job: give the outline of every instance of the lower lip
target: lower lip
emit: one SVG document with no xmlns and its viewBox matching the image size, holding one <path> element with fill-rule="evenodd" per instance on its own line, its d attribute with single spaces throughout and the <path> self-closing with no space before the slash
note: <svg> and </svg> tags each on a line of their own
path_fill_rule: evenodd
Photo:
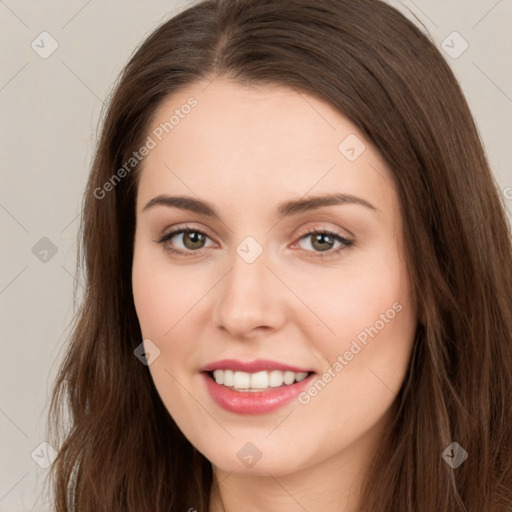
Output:
<svg viewBox="0 0 512 512">
<path fill-rule="evenodd" d="M 262 414 L 273 411 L 289 403 L 301 393 L 311 382 L 315 375 L 314 373 L 297 383 L 269 389 L 269 390 L 258 392 L 240 392 L 232 390 L 222 385 L 217 384 L 208 374 L 203 372 L 202 374 L 208 391 L 210 395 L 217 404 L 228 411 L 241 414 Z"/>
</svg>

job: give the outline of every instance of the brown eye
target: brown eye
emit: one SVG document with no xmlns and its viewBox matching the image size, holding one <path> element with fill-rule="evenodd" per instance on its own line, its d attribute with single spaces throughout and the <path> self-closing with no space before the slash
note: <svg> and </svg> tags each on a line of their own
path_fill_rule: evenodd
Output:
<svg viewBox="0 0 512 512">
<path fill-rule="evenodd" d="M 187 256 L 194 252 L 199 252 L 200 249 L 204 248 L 207 240 L 209 238 L 207 234 L 197 229 L 189 228 L 184 228 L 170 232 L 163 236 L 158 242 L 164 245 L 165 250 L 169 252 Z"/>
<path fill-rule="evenodd" d="M 335 256 L 347 249 L 354 244 L 354 242 L 345 238 L 338 233 L 327 229 L 318 230 L 320 229 L 304 233 L 299 240 L 310 240 L 309 246 L 313 249 L 304 248 L 308 254 L 307 257 L 315 258 L 316 257 L 321 258 Z M 336 242 L 338 242 L 338 247 L 335 247 Z"/>
<path fill-rule="evenodd" d="M 181 256 L 195 256 L 195 253 L 200 254 L 202 249 L 207 247 L 206 242 L 210 237 L 202 231 L 191 227 L 186 227 L 181 229 L 175 230 L 165 235 L 159 240 L 155 240 L 164 245 L 165 251 Z M 326 229 L 321 230 L 316 230 L 305 233 L 300 237 L 300 241 L 307 239 L 311 240 L 309 244 L 311 249 L 302 247 L 308 253 L 307 257 L 314 258 L 334 257 L 354 244 L 354 242 L 345 238 L 336 232 Z M 338 248 L 334 245 L 338 243 Z"/>
</svg>

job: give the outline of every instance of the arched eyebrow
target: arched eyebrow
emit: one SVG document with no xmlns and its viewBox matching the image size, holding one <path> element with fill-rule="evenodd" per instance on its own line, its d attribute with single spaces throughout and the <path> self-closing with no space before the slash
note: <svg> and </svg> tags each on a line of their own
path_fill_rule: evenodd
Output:
<svg viewBox="0 0 512 512">
<path fill-rule="evenodd" d="M 275 216 L 279 219 L 318 209 L 322 207 L 346 204 L 356 204 L 367 208 L 377 213 L 378 209 L 365 199 L 353 195 L 338 193 L 334 194 L 318 196 L 289 200 L 281 203 L 276 207 Z M 143 213 L 156 206 L 163 206 L 176 208 L 192 212 L 221 221 L 220 215 L 213 205 L 205 201 L 186 196 L 179 196 L 159 195 L 147 202 L 142 211 Z"/>
</svg>

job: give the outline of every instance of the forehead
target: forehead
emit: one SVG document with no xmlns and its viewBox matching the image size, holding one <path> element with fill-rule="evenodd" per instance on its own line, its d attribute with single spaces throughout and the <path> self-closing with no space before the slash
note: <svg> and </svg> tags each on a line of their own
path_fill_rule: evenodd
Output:
<svg viewBox="0 0 512 512">
<path fill-rule="evenodd" d="M 250 203 L 257 200 L 260 208 L 262 198 L 282 197 L 329 192 L 342 192 L 377 197 L 392 184 L 385 164 L 377 150 L 350 121 L 325 101 L 287 87 L 276 85 L 245 86 L 221 77 L 210 82 L 202 82 L 191 85 L 165 100 L 156 112 L 148 134 L 156 144 L 143 161 L 139 191 L 144 195 L 157 194 L 173 187 L 205 197 L 222 198 L 227 194 Z"/>
</svg>

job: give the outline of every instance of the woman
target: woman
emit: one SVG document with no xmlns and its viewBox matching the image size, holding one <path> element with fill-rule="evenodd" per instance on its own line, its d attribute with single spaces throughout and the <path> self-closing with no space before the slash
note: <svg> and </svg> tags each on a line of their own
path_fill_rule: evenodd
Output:
<svg viewBox="0 0 512 512">
<path fill-rule="evenodd" d="M 207 0 L 190 7 L 158 28 L 131 58 L 111 98 L 84 199 L 82 254 L 87 275 L 87 290 L 55 388 L 49 420 L 60 453 L 53 466 L 56 511 L 296 511 L 509 511 L 512 506 L 512 244 L 504 209 L 467 104 L 453 74 L 432 42 L 399 12 L 377 0 Z M 65 424 L 61 404 L 70 404 L 71 424 L 61 444 L 54 427 Z"/>
</svg>

